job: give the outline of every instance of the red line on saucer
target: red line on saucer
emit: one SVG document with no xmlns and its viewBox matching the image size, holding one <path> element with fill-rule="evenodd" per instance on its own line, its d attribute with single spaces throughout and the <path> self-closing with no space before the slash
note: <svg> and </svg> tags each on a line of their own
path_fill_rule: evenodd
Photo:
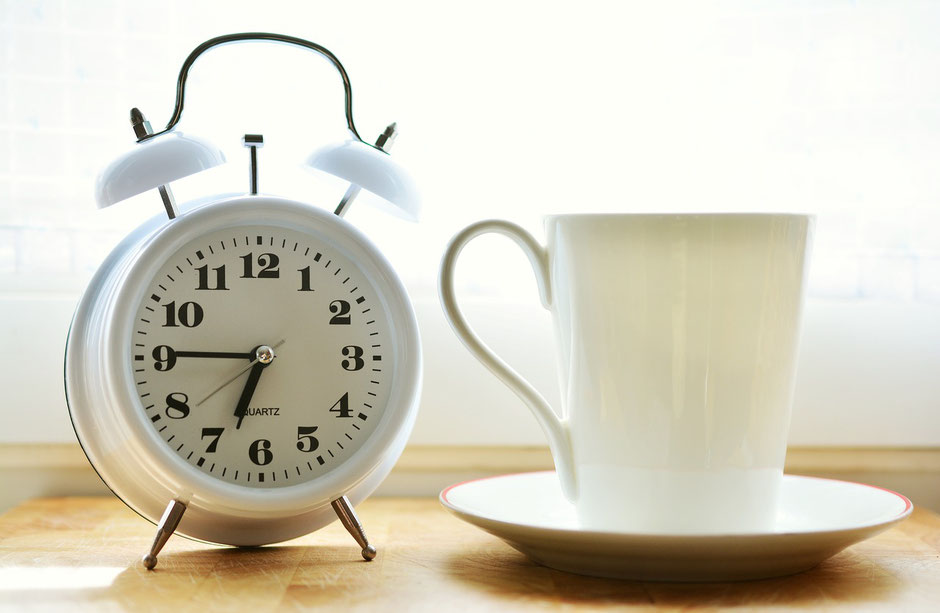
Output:
<svg viewBox="0 0 940 613">
<path fill-rule="evenodd" d="M 895 491 L 878 486 L 846 480 L 821 477 L 802 475 L 791 475 L 807 479 L 823 480 L 841 483 L 849 483 L 860 486 L 880 490 L 893 495 L 903 500 L 905 504 L 905 508 L 897 515 L 899 516 L 903 515 L 913 508 L 912 502 L 905 496 Z"/>
<path fill-rule="evenodd" d="M 913 508 L 912 502 L 905 496 L 895 491 L 878 486 L 851 481 L 821 477 L 801 475 L 789 475 L 799 477 L 805 479 L 810 479 L 830 481 L 840 483 L 849 483 L 860 486 L 880 490 L 893 495 L 903 500 L 905 504 L 905 508 L 897 514 L 897 518 L 906 514 Z M 447 503 L 452 504 L 448 499 L 448 495 L 451 490 L 469 484 L 493 479 L 523 475 L 531 475 L 543 473 L 556 472 L 554 471 L 536 471 L 532 472 L 525 472 L 496 475 L 489 476 L 457 483 L 447 487 L 440 493 L 440 498 Z"/>
<path fill-rule="evenodd" d="M 494 475 L 460 482 L 447 487 L 440 493 L 440 498 L 446 502 L 451 503 L 447 498 L 448 493 L 453 489 L 459 487 L 469 484 L 493 479 L 523 475 L 531 475 L 545 473 L 552 473 L 556 471 L 535 471 L 531 472 L 525 472 Z"/>
</svg>

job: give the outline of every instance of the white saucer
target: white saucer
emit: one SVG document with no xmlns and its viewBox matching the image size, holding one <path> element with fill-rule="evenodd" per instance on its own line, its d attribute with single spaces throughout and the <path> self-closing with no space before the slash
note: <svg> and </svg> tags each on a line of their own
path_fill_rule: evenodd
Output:
<svg viewBox="0 0 940 613">
<path fill-rule="evenodd" d="M 848 546 L 872 536 L 907 517 L 913 511 L 911 502 L 900 494 L 872 486 L 834 480 L 785 475 L 783 481 L 776 529 L 760 533 L 683 535 L 580 531 L 573 507 L 564 499 L 554 471 L 493 477 L 452 485 L 440 494 L 441 503 L 456 516 L 495 535 L 540 564 L 560 570 L 586 575 L 641 580 L 682 581 L 725 581 L 765 578 L 796 573 L 813 567 Z"/>
</svg>

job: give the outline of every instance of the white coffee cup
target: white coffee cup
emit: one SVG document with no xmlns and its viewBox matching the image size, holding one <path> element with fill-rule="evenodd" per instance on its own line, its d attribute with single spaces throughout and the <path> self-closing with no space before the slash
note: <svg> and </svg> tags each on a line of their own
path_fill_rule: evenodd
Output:
<svg viewBox="0 0 940 613">
<path fill-rule="evenodd" d="M 547 247 L 514 223 L 492 220 L 475 223 L 453 237 L 441 262 L 440 289 L 442 305 L 453 330 L 470 351 L 529 406 L 547 436 L 563 492 L 575 504 L 580 522 L 585 529 L 665 533 L 728 533 L 770 530 L 774 524 L 789 424 L 800 321 L 813 218 L 800 214 L 656 214 L 588 215 L 576 214 L 546 217 Z M 563 410 L 560 418 L 537 391 L 479 340 L 456 305 L 453 267 L 462 248 L 475 237 L 490 232 L 510 237 L 524 250 L 534 269 L 543 305 L 553 313 Z"/>
</svg>

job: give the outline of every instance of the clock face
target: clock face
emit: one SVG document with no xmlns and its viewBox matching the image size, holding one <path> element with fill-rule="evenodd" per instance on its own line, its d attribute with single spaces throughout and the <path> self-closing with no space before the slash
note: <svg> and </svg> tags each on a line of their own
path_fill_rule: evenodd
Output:
<svg viewBox="0 0 940 613">
<path fill-rule="evenodd" d="M 369 437 L 386 408 L 395 371 L 389 317 L 375 288 L 356 265 L 327 242 L 315 236 L 275 226 L 252 225 L 213 231 L 191 241 L 170 257 L 151 280 L 136 311 L 132 327 L 131 368 L 141 411 L 170 451 L 192 467 L 222 481 L 253 488 L 278 488 L 300 484 L 321 476 L 349 458 Z"/>
</svg>

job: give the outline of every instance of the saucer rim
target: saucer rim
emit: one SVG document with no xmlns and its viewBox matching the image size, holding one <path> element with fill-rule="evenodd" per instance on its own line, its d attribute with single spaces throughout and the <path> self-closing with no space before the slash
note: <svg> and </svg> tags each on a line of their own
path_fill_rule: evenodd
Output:
<svg viewBox="0 0 940 613">
<path fill-rule="evenodd" d="M 497 518 L 487 514 L 473 513 L 448 500 L 447 495 L 454 489 L 477 482 L 510 477 L 546 474 L 555 474 L 555 470 L 545 470 L 492 475 L 455 483 L 443 489 L 438 496 L 440 503 L 449 511 L 460 517 L 473 517 L 516 529 L 530 530 L 543 533 L 547 531 L 563 535 L 570 535 L 606 537 L 623 537 L 665 539 L 724 539 L 730 537 L 780 538 L 801 535 L 849 533 L 856 531 L 889 526 L 907 518 L 913 511 L 914 506 L 910 499 L 895 491 L 878 486 L 852 481 L 804 475 L 784 474 L 783 479 L 810 480 L 825 481 L 846 484 L 878 490 L 899 498 L 905 503 L 905 507 L 896 515 L 890 518 L 847 526 L 794 531 L 760 531 L 703 533 L 634 532 L 610 530 L 582 529 L 553 526 L 546 526 L 515 522 Z"/>
</svg>

